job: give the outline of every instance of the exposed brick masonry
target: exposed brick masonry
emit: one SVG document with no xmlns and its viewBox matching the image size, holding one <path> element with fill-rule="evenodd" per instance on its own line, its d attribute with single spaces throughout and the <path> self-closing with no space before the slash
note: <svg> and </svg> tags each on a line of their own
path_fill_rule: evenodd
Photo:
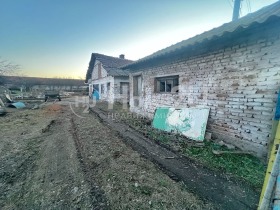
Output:
<svg viewBox="0 0 280 210">
<path fill-rule="evenodd" d="M 151 117 L 158 106 L 192 106 L 203 105 L 211 108 L 207 129 L 213 136 L 224 140 L 234 144 L 244 149 L 256 152 L 259 157 L 266 153 L 266 147 L 271 134 L 272 120 L 275 112 L 276 100 L 280 85 L 280 42 L 279 35 L 265 39 L 251 39 L 247 43 L 241 44 L 207 54 L 190 58 L 159 67 L 149 68 L 141 71 L 143 82 L 143 97 L 139 98 L 141 102 L 139 107 L 134 107 L 132 94 L 130 103 L 132 111 L 143 113 Z M 179 93 L 154 93 L 154 78 L 168 75 L 179 75 Z M 129 80 L 132 84 L 132 75 Z M 133 94 L 133 89 L 129 92 Z M 133 84 L 129 87 L 133 88 Z"/>
</svg>

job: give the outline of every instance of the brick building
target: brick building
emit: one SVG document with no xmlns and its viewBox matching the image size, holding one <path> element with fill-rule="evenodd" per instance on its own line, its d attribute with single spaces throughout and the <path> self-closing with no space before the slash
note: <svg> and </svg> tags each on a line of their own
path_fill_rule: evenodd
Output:
<svg viewBox="0 0 280 210">
<path fill-rule="evenodd" d="M 87 72 L 86 81 L 89 85 L 89 94 L 91 95 L 93 88 L 99 92 L 100 99 L 113 103 L 112 102 L 119 100 L 123 100 L 124 97 L 128 98 L 129 80 L 129 76 L 128 71 L 119 68 L 122 66 L 132 63 L 133 61 L 125 59 L 124 55 L 120 55 L 119 58 L 104 55 L 96 53 L 92 53 L 91 58 Z"/>
<path fill-rule="evenodd" d="M 131 111 L 146 115 L 152 119 L 156 107 L 161 106 L 181 107 L 198 106 L 206 106 L 210 108 L 210 113 L 207 128 L 214 138 L 222 139 L 243 149 L 255 152 L 259 157 L 267 154 L 267 145 L 271 138 L 272 120 L 275 112 L 276 100 L 280 85 L 280 1 L 235 21 L 231 22 L 166 48 L 124 67 L 125 69 L 130 71 L 130 101 Z"/>
</svg>

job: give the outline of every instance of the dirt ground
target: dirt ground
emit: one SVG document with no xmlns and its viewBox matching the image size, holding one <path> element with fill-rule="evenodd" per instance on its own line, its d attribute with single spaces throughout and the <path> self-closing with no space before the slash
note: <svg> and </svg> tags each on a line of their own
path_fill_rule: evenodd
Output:
<svg viewBox="0 0 280 210">
<path fill-rule="evenodd" d="M 200 188 L 212 193 L 224 193 L 224 200 L 233 198 L 227 196 L 227 189 L 243 190 L 247 197 L 238 196 L 237 204 L 246 207 L 242 209 L 254 209 L 256 200 L 253 192 L 221 177 L 219 184 L 227 187 L 216 185 L 221 190 L 205 189 L 212 184 L 195 179 L 189 180 L 184 179 L 184 175 L 176 177 L 177 172 L 169 173 L 155 161 L 155 155 L 147 155 L 146 150 L 133 147 L 132 140 L 121 135 L 118 127 L 108 121 L 103 120 L 95 113 L 87 113 L 82 105 L 77 107 L 71 102 L 66 100 L 53 104 L 52 102 L 41 104 L 40 109 L 32 110 L 28 109 L 22 110 L 9 109 L 7 115 L 0 118 L 0 209 L 224 209 L 224 205 L 204 196 L 191 186 L 207 183 Z M 191 167 L 191 163 L 184 162 L 185 166 L 182 172 Z M 168 163 L 168 156 L 160 159 Z M 186 182 L 194 182 L 198 182 L 191 185 Z M 228 206 L 228 210 L 237 208 Z M 194 175 L 193 170 L 188 173 Z M 200 167 L 198 164 L 193 167 Z"/>
<path fill-rule="evenodd" d="M 181 153 L 173 150 L 158 142 L 153 141 L 147 138 L 140 133 L 136 131 L 129 125 L 120 121 L 116 118 L 112 118 L 112 113 L 96 107 L 91 109 L 101 120 L 105 124 L 106 124 L 122 138 L 129 145 L 135 150 L 142 154 L 146 158 L 152 161 L 174 180 L 183 181 L 188 189 L 201 197 L 216 204 L 221 209 L 255 209 L 257 208 L 256 204 L 258 200 L 258 193 L 247 184 L 231 177 L 226 174 L 211 170 L 203 165 L 188 158 Z"/>
<path fill-rule="evenodd" d="M 1 165 L 0 172 L 0 209 L 60 209 L 64 207 L 81 208 L 91 208 L 93 204 L 90 195 L 90 189 L 84 179 L 84 175 L 80 166 L 73 137 L 69 131 L 71 128 L 71 113 L 63 111 L 63 108 L 59 105 L 50 105 L 44 109 L 34 110 L 13 110 L 4 117 L 0 117 L 1 123 L 0 125 L 1 135 L 0 149 L 1 153 L 0 161 Z"/>
</svg>

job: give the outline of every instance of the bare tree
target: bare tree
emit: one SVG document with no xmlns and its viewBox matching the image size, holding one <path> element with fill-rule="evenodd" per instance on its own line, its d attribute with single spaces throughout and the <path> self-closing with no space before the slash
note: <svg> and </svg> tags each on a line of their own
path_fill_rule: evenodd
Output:
<svg viewBox="0 0 280 210">
<path fill-rule="evenodd" d="M 4 82 L 3 76 L 7 76 L 15 74 L 15 72 L 19 70 L 19 65 L 17 65 L 7 61 L 8 60 L 2 60 L 0 56 L 0 84 Z"/>
<path fill-rule="evenodd" d="M 16 70 L 17 71 L 19 69 L 19 65 L 17 65 L 7 61 L 8 60 L 2 60 L 0 56 L 0 76 L 9 75 L 14 74 Z"/>
</svg>

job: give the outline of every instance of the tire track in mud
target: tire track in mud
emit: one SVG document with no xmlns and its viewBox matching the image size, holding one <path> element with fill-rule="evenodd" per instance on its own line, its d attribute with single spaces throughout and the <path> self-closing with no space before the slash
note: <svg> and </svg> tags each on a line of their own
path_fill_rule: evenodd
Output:
<svg viewBox="0 0 280 210">
<path fill-rule="evenodd" d="M 75 125 L 71 120 L 71 114 L 65 106 L 57 104 L 56 106 L 50 105 L 41 110 L 36 111 L 26 110 L 24 114 L 18 113 L 13 114 L 17 120 L 17 128 L 14 132 L 10 129 L 3 129 L 1 143 L 6 150 L 1 152 L 0 164 L 0 209 L 109 209 L 106 205 L 106 200 L 102 193 L 91 178 L 92 171 L 87 170 L 87 162 L 83 159 L 82 148 L 76 133 Z M 15 119 L 12 119 L 1 126 L 11 127 L 12 123 Z M 8 137 L 12 135 L 12 139 Z M 8 141 L 9 145 L 6 145 Z"/>
<path fill-rule="evenodd" d="M 110 209 L 109 203 L 108 202 L 105 196 L 103 191 L 94 183 L 94 179 L 93 175 L 95 170 L 95 166 L 91 164 L 90 163 L 87 158 L 83 153 L 83 144 L 81 140 L 79 138 L 77 132 L 77 128 L 73 118 L 73 116 L 71 116 L 71 126 L 72 126 L 71 130 L 75 145 L 77 153 L 77 156 L 81 166 L 83 172 L 85 176 L 84 176 L 90 188 L 90 196 L 92 201 L 92 205 L 93 209 L 100 210 L 105 210 Z"/>
<path fill-rule="evenodd" d="M 91 113 L 98 117 L 101 122 L 117 133 L 124 141 L 128 145 L 138 152 L 144 157 L 151 161 L 155 164 L 171 178 L 177 181 L 183 181 L 190 191 L 194 193 L 201 198 L 209 200 L 217 205 L 219 209 L 256 209 L 257 205 L 258 197 L 257 193 L 247 186 L 242 186 L 237 183 L 228 180 L 224 177 L 202 166 L 197 164 L 185 157 L 183 157 L 179 154 L 165 148 L 146 138 L 141 134 L 122 122 L 115 122 L 109 119 L 106 111 L 94 108 L 95 109 L 91 109 Z M 171 159 L 167 159 L 166 157 L 175 157 Z"/>
<path fill-rule="evenodd" d="M 51 126 L 56 121 L 52 120 L 46 124 L 43 129 L 37 129 L 39 132 L 21 141 L 17 141 L 9 139 L 0 139 L 4 142 L 8 140 L 13 145 L 18 145 L 18 147 L 9 153 L 4 156 L 1 156 L 0 179 L 0 209 L 6 209 L 6 205 L 10 207 L 7 208 L 21 208 L 25 205 L 24 201 L 24 197 L 28 191 L 29 187 L 29 183 L 25 180 L 28 180 L 34 171 L 38 169 L 38 165 L 36 163 L 40 157 L 40 146 L 44 139 L 51 134 L 46 133 L 51 127 Z"/>
</svg>

